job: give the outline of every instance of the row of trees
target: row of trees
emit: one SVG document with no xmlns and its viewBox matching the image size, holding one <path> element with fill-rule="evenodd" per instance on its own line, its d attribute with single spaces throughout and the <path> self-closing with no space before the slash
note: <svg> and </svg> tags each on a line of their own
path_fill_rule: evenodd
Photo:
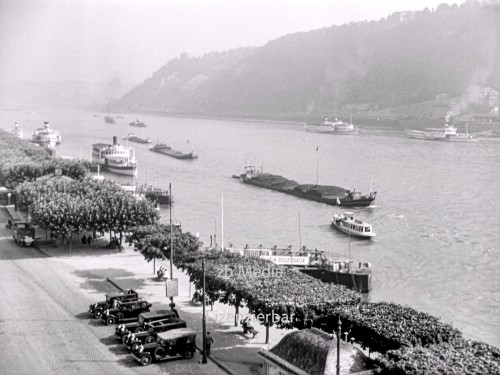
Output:
<svg viewBox="0 0 500 375">
<path fill-rule="evenodd" d="M 73 160 L 58 158 L 53 158 L 48 149 L 40 147 L 23 140 L 13 137 L 10 133 L 0 130 L 0 182 L 9 188 L 14 188 L 18 185 L 26 181 L 33 181 L 37 178 L 54 172 L 56 168 L 62 169 L 63 175 L 76 179 L 81 179 L 89 174 L 90 171 L 98 170 L 96 164 L 86 160 Z"/>
<path fill-rule="evenodd" d="M 268 327 L 275 323 L 278 328 L 304 328 L 313 325 L 331 333 L 336 329 L 337 318 L 341 318 L 343 329 L 360 344 L 382 354 L 377 361 L 385 374 L 451 374 L 468 373 L 473 374 L 500 373 L 500 354 L 498 349 L 481 342 L 466 340 L 458 330 L 432 316 L 398 304 L 382 302 L 378 303 L 361 302 L 358 294 L 341 286 L 323 283 L 306 275 L 283 268 L 280 277 L 271 277 L 234 272 L 231 277 L 224 277 L 219 270 L 225 269 L 278 267 L 263 260 L 246 258 L 228 251 L 200 251 L 202 244 L 195 236 L 177 229 L 173 234 L 174 264 L 186 272 L 197 288 L 201 288 L 202 280 L 201 258 L 206 258 L 205 285 L 207 295 L 211 300 L 235 306 L 236 314 L 244 303 L 252 314 L 272 314 L 293 316 L 293 320 L 265 321 L 268 341 Z M 135 250 L 142 253 L 147 261 L 157 258 L 170 259 L 170 234 L 168 226 L 154 225 L 134 229 L 128 240 L 135 245 Z"/>
<path fill-rule="evenodd" d="M 81 180 L 66 180 L 25 182 L 18 186 L 16 190 L 20 207 L 29 209 L 33 223 L 57 235 L 67 236 L 71 238 L 73 234 L 85 231 L 118 233 L 121 246 L 123 234 L 129 232 L 133 227 L 155 223 L 159 218 L 159 214 L 153 205 L 147 200 L 138 200 L 133 196 L 124 191 L 115 181 L 98 181 L 88 177 Z"/>
</svg>

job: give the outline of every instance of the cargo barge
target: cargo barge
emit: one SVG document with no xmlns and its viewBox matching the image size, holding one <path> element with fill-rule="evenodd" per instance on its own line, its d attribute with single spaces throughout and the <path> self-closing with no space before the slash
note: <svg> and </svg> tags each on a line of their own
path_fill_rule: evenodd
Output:
<svg viewBox="0 0 500 375">
<path fill-rule="evenodd" d="M 245 167 L 245 173 L 239 176 L 233 175 L 233 178 L 237 178 L 244 183 L 264 188 L 323 203 L 335 206 L 354 207 L 363 207 L 370 206 L 376 198 L 377 192 L 371 192 L 368 194 L 364 194 L 355 191 L 351 191 L 341 187 L 325 185 L 301 184 L 295 181 L 287 179 L 281 176 L 265 173 L 247 163 Z"/>
</svg>

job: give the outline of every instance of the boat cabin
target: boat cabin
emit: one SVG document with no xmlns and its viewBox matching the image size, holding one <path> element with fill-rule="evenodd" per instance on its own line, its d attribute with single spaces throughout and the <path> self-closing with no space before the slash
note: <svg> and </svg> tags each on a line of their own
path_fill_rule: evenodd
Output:
<svg viewBox="0 0 500 375">
<path fill-rule="evenodd" d="M 344 232 L 349 233 L 361 237 L 374 237 L 375 233 L 373 232 L 372 225 L 359 220 L 355 219 L 352 212 L 344 212 L 344 215 L 334 215 L 332 221 L 332 225 L 338 229 Z"/>
</svg>

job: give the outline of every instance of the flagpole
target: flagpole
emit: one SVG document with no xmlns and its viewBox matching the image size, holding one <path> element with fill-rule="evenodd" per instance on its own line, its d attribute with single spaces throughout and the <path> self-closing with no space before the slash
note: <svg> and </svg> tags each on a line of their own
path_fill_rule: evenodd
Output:
<svg viewBox="0 0 500 375">
<path fill-rule="evenodd" d="M 319 171 L 319 155 L 318 151 L 319 149 L 318 145 L 316 150 L 317 162 L 317 166 L 316 181 L 316 185 L 318 185 L 318 183 L 319 177 L 318 179 Z"/>
<path fill-rule="evenodd" d="M 302 248 L 301 241 L 301 229 L 300 214 L 300 210 L 298 211 L 299 225 L 299 250 L 300 252 Z"/>
<path fill-rule="evenodd" d="M 223 194 L 222 192 L 221 199 L 221 236 L 221 245 L 223 251 L 224 249 L 224 209 L 223 198 Z"/>
</svg>

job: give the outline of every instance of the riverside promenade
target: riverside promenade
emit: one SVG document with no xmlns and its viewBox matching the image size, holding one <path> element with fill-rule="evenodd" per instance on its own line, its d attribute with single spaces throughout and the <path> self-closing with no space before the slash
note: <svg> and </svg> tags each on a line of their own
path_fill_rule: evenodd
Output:
<svg viewBox="0 0 500 375">
<path fill-rule="evenodd" d="M 255 322 L 254 327 L 259 333 L 253 339 L 251 334 L 244 335 L 241 326 L 234 327 L 234 307 L 218 303 L 206 307 L 207 331 L 211 332 L 214 342 L 211 349 L 211 358 L 220 363 L 221 367 L 209 358 L 208 364 L 201 364 L 201 354 L 197 354 L 193 360 L 172 360 L 143 368 L 137 364 L 124 348 L 113 340 L 114 326 L 105 326 L 99 321 L 90 318 L 87 312 L 89 304 L 103 299 L 105 293 L 115 292 L 118 290 L 105 279 L 109 278 L 124 289 L 133 288 L 144 298 L 153 303 L 152 311 L 168 308 L 169 301 L 165 295 L 165 283 L 158 280 L 153 270 L 153 262 L 147 263 L 141 254 L 134 251 L 132 247 L 126 246 L 123 251 L 105 249 L 110 237 L 105 236 L 88 245 L 81 245 L 81 236 L 74 236 L 71 252 L 68 244 L 55 247 L 21 248 L 16 245 L 2 222 L 2 248 L 3 255 L 2 270 L 5 266 L 5 260 L 11 258 L 17 263 L 22 262 L 29 277 L 42 280 L 52 295 L 58 295 L 61 288 L 71 294 L 56 302 L 60 304 L 66 304 L 78 320 L 86 321 L 95 329 L 99 329 L 98 338 L 84 344 L 102 352 L 119 354 L 121 358 L 114 359 L 120 364 L 137 372 L 158 367 L 162 373 L 179 374 L 195 373 L 200 374 L 222 374 L 231 373 L 236 375 L 261 374 L 262 368 L 262 359 L 256 355 L 259 350 L 274 347 L 289 331 L 271 327 L 269 345 L 265 344 L 265 327 Z M 188 276 L 174 267 L 174 277 L 179 279 L 179 295 L 174 301 L 181 317 L 187 322 L 187 326 L 198 330 L 197 347 L 202 348 L 202 306 L 192 304 L 191 299 L 194 292 L 194 285 L 190 285 Z M 161 266 L 169 269 L 168 261 L 162 262 L 156 261 L 156 271 Z M 240 308 L 240 320 L 248 315 L 248 309 Z M 73 332 L 73 339 L 86 336 L 85 332 L 79 335 L 78 330 Z M 9 216 L 6 211 L 2 210 L 1 221 L 6 221 Z M 0 311 L 2 320 L 8 319 L 7 311 Z M 81 361 L 85 361 L 85 352 L 78 355 Z M 45 231 L 39 231 L 37 237 L 45 237 Z M 36 310 L 37 306 L 29 304 L 31 309 Z M 114 371 L 103 371 L 103 373 L 114 373 Z M 10 297 L 15 300 L 17 293 Z M 21 260 L 15 259 L 22 254 Z M 44 280 L 52 275 L 52 279 Z M 105 360 L 113 361 L 112 357 Z"/>
</svg>

